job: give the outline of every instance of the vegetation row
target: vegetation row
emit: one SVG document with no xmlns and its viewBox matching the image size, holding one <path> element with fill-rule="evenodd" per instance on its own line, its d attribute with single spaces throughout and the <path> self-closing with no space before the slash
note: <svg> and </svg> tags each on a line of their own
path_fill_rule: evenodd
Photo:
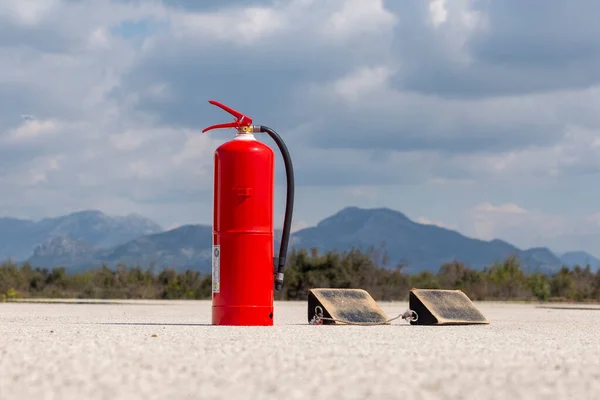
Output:
<svg viewBox="0 0 600 400">
<path fill-rule="evenodd" d="M 538 272 L 525 273 L 516 257 L 509 257 L 480 271 L 468 268 L 457 260 L 441 265 L 437 273 L 425 272 L 414 274 L 406 274 L 402 265 L 386 266 L 386 256 L 374 249 L 367 251 L 329 252 L 321 254 L 314 250 L 292 250 L 289 255 L 283 291 L 275 293 L 278 300 L 305 300 L 309 289 L 317 287 L 340 288 L 361 288 L 366 290 L 378 301 L 406 301 L 411 288 L 461 289 L 473 300 L 501 300 L 600 302 L 600 270 L 594 273 L 589 266 L 564 267 L 551 274 Z M 4 301 L 16 298 L 140 299 L 211 299 L 211 275 L 192 270 L 180 271 L 170 268 L 155 271 L 154 267 L 144 268 L 137 266 L 118 265 L 113 269 L 105 265 L 88 271 L 71 273 L 65 268 L 38 268 L 26 263 L 21 265 L 6 261 L 0 265 L 0 295 Z"/>
</svg>

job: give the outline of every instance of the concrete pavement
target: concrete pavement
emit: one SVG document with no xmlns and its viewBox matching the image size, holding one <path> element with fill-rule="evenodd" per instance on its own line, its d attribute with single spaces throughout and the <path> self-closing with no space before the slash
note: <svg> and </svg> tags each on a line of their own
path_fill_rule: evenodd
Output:
<svg viewBox="0 0 600 400">
<path fill-rule="evenodd" d="M 305 399 L 309 398 L 364 399 L 600 399 L 600 306 L 589 309 L 553 309 L 521 304 L 475 303 L 490 321 L 488 326 L 424 327 L 412 326 L 400 319 L 387 326 L 311 326 L 306 322 L 306 302 L 277 302 L 274 327 L 210 327 L 210 302 L 164 301 L 127 301 L 108 304 L 30 304 L 0 303 L 0 399 L 185 399 Z M 406 310 L 407 303 L 379 303 L 390 318 Z"/>
</svg>

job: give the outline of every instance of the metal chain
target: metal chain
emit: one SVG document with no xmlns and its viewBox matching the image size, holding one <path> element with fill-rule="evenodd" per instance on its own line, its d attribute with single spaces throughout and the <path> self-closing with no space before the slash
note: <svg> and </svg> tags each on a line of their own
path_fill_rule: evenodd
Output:
<svg viewBox="0 0 600 400">
<path fill-rule="evenodd" d="M 315 306 L 315 314 L 309 323 L 311 325 L 322 325 L 325 320 L 344 323 L 344 324 L 369 326 L 374 325 L 385 325 L 394 320 L 401 318 L 407 321 L 418 321 L 418 314 L 413 310 L 408 309 L 403 313 L 393 318 L 389 319 L 384 322 L 356 322 L 348 321 L 325 317 L 323 315 L 323 310 L 321 306 Z"/>
</svg>

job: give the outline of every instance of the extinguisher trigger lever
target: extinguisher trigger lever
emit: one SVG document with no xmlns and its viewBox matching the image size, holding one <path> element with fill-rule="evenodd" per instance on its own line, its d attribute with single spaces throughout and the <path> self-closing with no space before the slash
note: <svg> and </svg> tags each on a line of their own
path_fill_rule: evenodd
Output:
<svg viewBox="0 0 600 400">
<path fill-rule="evenodd" d="M 213 129 L 228 128 L 234 128 L 238 130 L 238 131 L 251 132 L 255 130 L 255 127 L 252 126 L 253 120 L 249 117 L 219 102 L 213 100 L 209 100 L 209 103 L 217 106 L 234 116 L 234 122 L 219 124 L 210 126 L 202 130 L 203 133 Z"/>
</svg>

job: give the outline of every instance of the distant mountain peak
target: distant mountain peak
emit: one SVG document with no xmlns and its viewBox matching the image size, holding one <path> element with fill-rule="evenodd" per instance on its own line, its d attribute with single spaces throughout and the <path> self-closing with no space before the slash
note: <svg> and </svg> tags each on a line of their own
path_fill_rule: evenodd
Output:
<svg viewBox="0 0 600 400">
<path fill-rule="evenodd" d="M 211 259 L 212 225 L 186 224 L 165 230 L 152 221 L 135 212 L 122 216 L 111 216 L 99 210 L 88 209 L 53 218 L 47 218 L 37 222 L 0 219 L 0 251 L 4 257 L 20 260 L 29 259 L 36 266 L 63 266 L 75 269 L 87 269 L 104 262 L 111 264 L 118 262 L 160 267 L 189 268 L 205 272 L 210 271 Z M 458 261 L 471 268 L 480 269 L 503 261 L 506 257 L 516 255 L 522 263 L 523 268 L 532 271 L 550 271 L 562 265 L 579 265 L 583 267 L 589 262 L 593 269 L 600 264 L 600 260 L 585 252 L 578 251 L 566 252 L 560 259 L 546 247 L 538 247 L 522 250 L 501 239 L 483 240 L 468 237 L 454 230 L 410 220 L 404 213 L 387 207 L 367 208 L 348 206 L 325 218 L 315 226 L 296 231 L 291 236 L 290 248 L 346 251 L 353 248 L 365 251 L 374 248 L 384 250 L 390 265 L 403 264 L 409 274 L 425 271 L 437 272 L 443 263 Z M 275 252 L 278 252 L 281 229 L 276 229 Z"/>
<path fill-rule="evenodd" d="M 162 227 L 153 221 L 137 213 L 130 213 L 126 215 L 111 215 L 96 209 L 87 209 L 85 210 L 75 211 L 64 216 L 56 218 L 53 220 L 70 221 L 94 221 L 99 224 L 106 225 L 104 224 L 110 225 L 121 224 L 125 226 L 130 224 L 135 229 L 139 229 L 142 234 L 164 231 Z"/>
<path fill-rule="evenodd" d="M 124 216 L 125 218 L 138 219 L 147 219 L 147 218 L 140 214 L 136 212 L 132 212 Z"/>
<path fill-rule="evenodd" d="M 572 255 L 579 255 L 589 257 L 594 257 L 594 258 L 596 257 L 588 252 L 580 250 L 575 250 L 573 251 L 569 251 L 562 253 L 561 252 L 561 256 Z"/>
<path fill-rule="evenodd" d="M 502 261 L 509 256 L 516 255 L 526 264 L 531 264 L 537 269 L 551 269 L 559 266 L 560 260 L 544 248 L 523 251 L 503 240 L 497 239 L 486 241 L 468 237 L 454 230 L 433 225 L 419 223 L 410 219 L 403 213 L 386 207 L 374 208 L 362 208 L 355 206 L 349 206 L 326 218 L 313 227 L 300 230 L 294 233 L 292 242 L 295 248 L 316 248 L 322 251 L 346 251 L 352 248 L 358 248 L 364 251 L 373 248 L 384 248 L 391 263 L 403 263 L 406 267 L 406 271 L 415 272 L 426 270 L 436 272 L 443 263 L 457 260 L 472 268 L 479 269 Z"/>
<path fill-rule="evenodd" d="M 406 215 L 400 212 L 386 207 L 374 208 L 362 208 L 355 206 L 349 206 L 344 208 L 332 215 L 324 219 L 317 224 L 317 227 L 325 227 L 332 225 L 343 223 L 364 223 L 375 218 L 390 221 L 401 221 L 405 222 L 410 220 Z"/>
<path fill-rule="evenodd" d="M 361 213 L 382 214 L 386 214 L 390 215 L 399 216 L 406 218 L 406 215 L 399 211 L 388 207 L 377 207 L 369 208 L 354 206 L 348 206 L 341 209 L 336 213 L 332 215 L 354 214 Z"/>
<path fill-rule="evenodd" d="M 27 259 L 35 255 L 40 256 L 43 250 L 43 257 L 48 257 L 55 252 L 62 254 L 69 251 L 76 253 L 85 252 L 84 248 L 103 248 L 113 246 L 149 234 L 161 232 L 163 228 L 151 220 L 141 216 L 127 217 L 111 216 L 97 209 L 84 209 L 71 212 L 60 216 L 43 218 L 37 221 L 29 220 L 0 219 L 0 257 L 21 260 Z M 49 239 L 59 237 L 63 239 L 50 241 Z"/>
<path fill-rule="evenodd" d="M 94 209 L 84 209 L 82 210 L 78 210 L 67 214 L 66 216 L 101 216 L 108 215 L 100 210 Z"/>
<path fill-rule="evenodd" d="M 539 246 L 535 246 L 527 249 L 527 251 L 546 251 L 551 252 L 547 247 Z"/>
<path fill-rule="evenodd" d="M 489 243 L 496 244 L 511 245 L 511 244 L 504 240 L 495 238 L 491 240 L 490 239 Z"/>
<path fill-rule="evenodd" d="M 63 236 L 53 236 L 34 248 L 34 257 L 41 256 L 70 254 L 79 254 L 88 252 L 94 249 L 91 246 L 84 242 Z"/>
<path fill-rule="evenodd" d="M 592 270 L 597 270 L 600 266 L 600 259 L 584 251 L 569 251 L 562 254 L 560 258 L 563 264 L 571 268 L 577 265 L 584 267 L 589 264 Z"/>
</svg>

